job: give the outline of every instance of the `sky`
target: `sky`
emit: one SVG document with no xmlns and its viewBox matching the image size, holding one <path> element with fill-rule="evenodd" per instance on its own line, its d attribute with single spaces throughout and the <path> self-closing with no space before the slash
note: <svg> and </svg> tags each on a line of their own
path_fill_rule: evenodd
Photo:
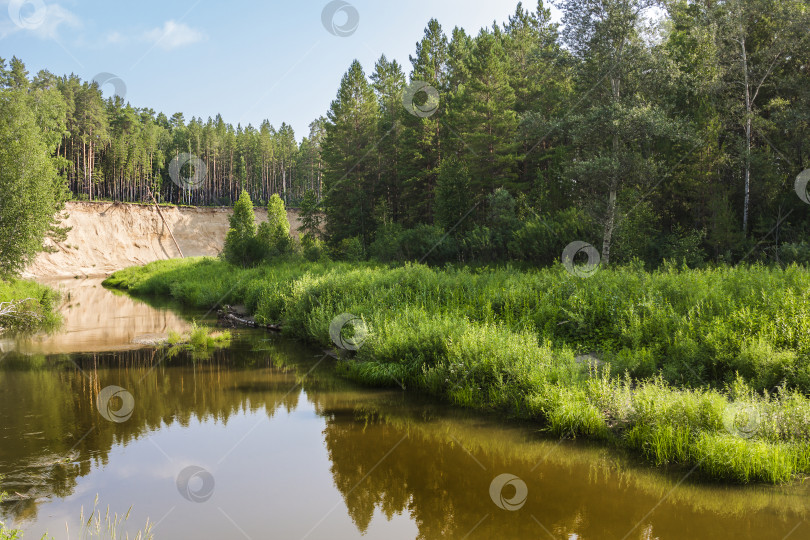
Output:
<svg viewBox="0 0 810 540">
<path fill-rule="evenodd" d="M 148 107 L 168 115 L 181 111 L 187 120 L 194 116 L 206 119 L 220 113 L 227 123 L 258 126 L 265 118 L 277 127 L 284 121 L 292 125 L 299 140 L 309 132 L 309 123 L 327 112 L 342 77 L 354 59 L 359 59 L 368 75 L 381 54 L 401 62 L 407 75 L 410 71 L 409 58 L 431 17 L 437 18 L 449 36 L 456 25 L 474 34 L 496 22 L 503 23 L 515 10 L 518 0 L 314 0 L 162 0 L 117 1 L 99 0 L 0 0 L 0 58 L 20 57 L 32 75 L 44 68 L 58 75 L 74 73 L 84 80 L 110 81 L 101 86 L 106 98 L 118 92 L 135 107 Z M 537 0 L 530 0 L 523 5 L 534 11 Z M 559 12 L 552 7 L 555 20 L 559 20 Z"/>
</svg>

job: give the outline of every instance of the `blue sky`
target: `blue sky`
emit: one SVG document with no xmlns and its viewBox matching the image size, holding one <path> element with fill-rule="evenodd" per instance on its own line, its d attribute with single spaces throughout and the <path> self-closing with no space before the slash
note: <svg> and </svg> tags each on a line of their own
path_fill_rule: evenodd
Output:
<svg viewBox="0 0 810 540">
<path fill-rule="evenodd" d="M 409 59 L 430 17 L 436 17 L 449 35 L 456 25 L 476 35 L 481 27 L 504 22 L 514 11 L 518 0 L 410 0 L 402 3 L 389 0 L 347 0 L 351 6 L 338 10 L 333 20 L 338 30 L 352 24 L 354 12 L 360 18 L 355 31 L 344 38 L 331 34 L 321 21 L 328 0 L 280 1 L 240 0 L 225 1 L 203 0 L 130 1 L 88 0 L 0 0 L 0 56 L 8 59 L 15 55 L 23 59 L 31 74 L 45 68 L 56 74 L 74 73 L 89 81 L 100 73 L 113 73 L 126 83 L 126 99 L 134 106 L 149 107 L 170 115 L 176 112 L 206 118 L 220 112 L 226 122 L 258 125 L 265 117 L 278 127 L 283 121 L 293 125 L 298 139 L 307 134 L 309 123 L 327 110 L 342 77 L 353 59 L 359 59 L 369 74 L 382 52 L 403 64 L 406 74 L 410 71 Z M 106 95 L 112 95 L 113 85 L 103 86 Z M 534 11 L 535 0 L 523 3 Z"/>
</svg>

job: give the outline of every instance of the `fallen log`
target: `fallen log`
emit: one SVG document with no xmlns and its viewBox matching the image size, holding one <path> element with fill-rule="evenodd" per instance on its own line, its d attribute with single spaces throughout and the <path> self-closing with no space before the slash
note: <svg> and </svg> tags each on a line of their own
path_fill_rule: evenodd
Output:
<svg viewBox="0 0 810 540">
<path fill-rule="evenodd" d="M 240 313 L 229 306 L 225 306 L 217 312 L 219 326 L 229 328 L 247 327 L 256 328 L 261 328 L 276 332 L 281 332 L 281 325 L 277 324 L 260 324 L 252 317 Z"/>
</svg>

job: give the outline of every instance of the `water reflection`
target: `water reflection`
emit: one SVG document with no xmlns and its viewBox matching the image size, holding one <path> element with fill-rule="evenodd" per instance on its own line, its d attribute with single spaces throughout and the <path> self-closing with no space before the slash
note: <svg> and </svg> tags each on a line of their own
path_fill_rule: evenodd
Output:
<svg viewBox="0 0 810 540">
<path fill-rule="evenodd" d="M 106 289 L 101 285 L 103 278 L 42 281 L 47 285 L 62 291 L 62 303 L 59 310 L 63 317 L 63 325 L 54 332 L 3 340 L 0 344 L 0 350 L 16 350 L 25 354 L 64 354 L 78 352 L 97 352 L 134 349 L 156 338 L 165 337 L 170 330 L 182 333 L 189 329 L 190 323 L 178 314 L 180 308 L 173 303 L 141 300 L 134 299 L 118 291 Z"/>
<path fill-rule="evenodd" d="M 806 517 L 807 488 L 726 487 L 680 482 L 681 473 L 664 474 L 634 465 L 607 448 L 542 439 L 532 427 L 512 425 L 451 409 L 398 392 L 362 389 L 334 377 L 330 359 L 294 344 L 253 333 L 243 335 L 230 350 L 216 352 L 210 361 L 194 362 L 182 356 L 169 360 L 152 350 L 65 356 L 8 356 L 0 365 L 0 472 L 5 478 L 1 487 L 12 494 L 2 511 L 27 528 L 29 538 L 64 530 L 64 521 L 76 522 L 80 504 L 88 505 L 97 493 L 119 513 L 134 504 L 132 524 L 143 524 L 148 516 L 158 523 L 156 538 L 196 537 L 263 537 L 354 538 L 360 536 L 394 538 L 595 538 L 709 538 L 782 538 Z M 135 399 L 131 418 L 121 423 L 106 421 L 95 406 L 100 391 L 111 384 L 126 388 Z M 176 484 L 177 473 L 191 465 L 209 471 L 215 481 L 211 499 L 198 504 L 180 496 Z M 499 508 L 490 497 L 491 482 L 505 472 L 524 480 L 528 491 L 524 506 L 514 512 Z M 508 485 L 502 495 L 508 499 L 515 494 Z"/>
</svg>

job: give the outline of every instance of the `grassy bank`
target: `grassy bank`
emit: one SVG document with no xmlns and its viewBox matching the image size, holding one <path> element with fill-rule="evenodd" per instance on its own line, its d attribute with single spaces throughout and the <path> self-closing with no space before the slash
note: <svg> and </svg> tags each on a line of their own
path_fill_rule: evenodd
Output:
<svg viewBox="0 0 810 540">
<path fill-rule="evenodd" d="M 538 421 L 555 434 L 603 439 L 633 450 L 656 465 L 695 467 L 709 477 L 740 482 L 786 482 L 810 472 L 810 367 L 808 360 L 810 349 L 810 276 L 803 269 L 725 268 L 695 271 L 672 268 L 650 273 L 634 267 L 601 271 L 589 279 L 574 278 L 560 268 L 523 272 L 512 270 L 433 269 L 416 265 L 394 268 L 366 263 L 303 264 L 294 262 L 243 270 L 211 258 L 156 263 L 115 273 L 105 284 L 140 294 L 168 295 L 197 307 L 211 307 L 219 303 L 244 303 L 260 322 L 281 322 L 289 335 L 328 346 L 330 324 L 336 316 L 348 312 L 364 319 L 372 331 L 356 354 L 339 365 L 347 377 L 372 385 L 400 385 L 444 398 L 456 404 Z M 577 357 L 586 353 L 600 359 L 596 364 Z"/>
<path fill-rule="evenodd" d="M 56 310 L 59 293 L 53 289 L 35 282 L 17 279 L 0 280 L 0 334 L 15 331 L 26 332 L 52 328 L 60 323 L 60 318 Z"/>
</svg>

